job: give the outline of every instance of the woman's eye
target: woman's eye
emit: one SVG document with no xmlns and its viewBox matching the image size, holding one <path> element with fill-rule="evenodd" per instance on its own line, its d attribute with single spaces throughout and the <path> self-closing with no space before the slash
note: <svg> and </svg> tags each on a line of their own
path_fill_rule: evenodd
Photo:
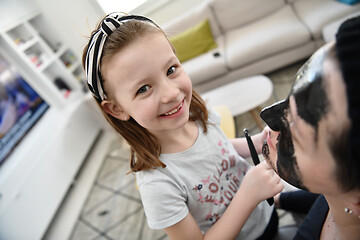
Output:
<svg viewBox="0 0 360 240">
<path fill-rule="evenodd" d="M 150 87 L 147 85 L 145 85 L 141 87 L 137 92 L 137 94 L 141 94 L 144 93 L 149 90 Z"/>
<path fill-rule="evenodd" d="M 167 76 L 168 76 L 174 73 L 176 69 L 175 66 L 171 66 L 168 70 L 167 72 Z"/>
</svg>

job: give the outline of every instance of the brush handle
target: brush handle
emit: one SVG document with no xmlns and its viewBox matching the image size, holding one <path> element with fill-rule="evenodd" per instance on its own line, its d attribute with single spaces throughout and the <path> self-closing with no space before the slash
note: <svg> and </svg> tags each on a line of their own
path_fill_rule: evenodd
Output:
<svg viewBox="0 0 360 240">
<path fill-rule="evenodd" d="M 245 127 L 244 132 L 248 145 L 254 165 L 258 165 L 260 162 L 259 158 L 253 143 L 249 134 L 248 130 Z M 270 206 L 273 205 L 274 201 L 273 197 L 269 198 L 268 197 L 267 201 Z"/>
</svg>

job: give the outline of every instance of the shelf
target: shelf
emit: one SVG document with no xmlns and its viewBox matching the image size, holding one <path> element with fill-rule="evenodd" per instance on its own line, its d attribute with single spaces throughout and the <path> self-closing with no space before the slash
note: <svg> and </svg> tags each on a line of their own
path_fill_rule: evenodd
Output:
<svg viewBox="0 0 360 240">
<path fill-rule="evenodd" d="M 72 96 L 74 92 L 82 93 L 84 89 L 84 84 L 81 79 L 82 72 L 80 60 L 75 56 L 74 52 L 62 43 L 54 30 L 48 25 L 48 21 L 39 13 L 30 15 L 27 19 L 23 19 L 0 33 L 2 37 L 9 46 L 24 63 L 30 67 L 37 77 L 36 82 L 44 81 L 48 92 L 59 91 L 51 95 L 67 99 L 68 99 L 69 93 L 64 94 L 64 86 L 70 91 Z M 63 102 L 63 99 L 53 102 Z"/>
<path fill-rule="evenodd" d="M 34 64 L 35 67 L 39 68 L 40 66 L 50 60 L 50 56 L 41 45 L 39 42 L 36 42 L 36 43 L 24 51 L 25 54 L 32 64 Z"/>
<path fill-rule="evenodd" d="M 82 66 L 79 65 L 82 65 L 78 62 L 75 62 L 77 63 L 73 63 L 69 68 L 69 71 L 73 72 L 72 73 L 77 69 Z"/>
<path fill-rule="evenodd" d="M 70 50 L 66 50 L 60 57 L 60 59 L 63 63 L 68 69 L 72 69 L 74 65 L 77 65 L 77 59 L 74 53 Z"/>
<path fill-rule="evenodd" d="M 82 81 L 86 81 L 86 79 L 84 71 L 81 64 L 77 64 L 73 70 L 73 72 L 72 72 L 74 76 L 75 76 L 77 80 Z"/>
<path fill-rule="evenodd" d="M 100 126 L 84 99 L 80 101 L 73 100 L 73 105 L 61 110 L 50 109 L 38 123 L 20 143 L 0 170 L 0 193 L 1 197 L 0 214 L 0 239 L 41 239 L 56 213 L 82 164 L 101 130 Z"/>
<path fill-rule="evenodd" d="M 65 46 L 61 46 L 55 53 L 56 57 L 59 58 L 60 58 L 61 55 L 64 54 L 67 49 Z"/>
<path fill-rule="evenodd" d="M 38 67 L 38 71 L 41 72 L 42 72 L 47 68 L 55 61 L 56 57 L 52 56 L 47 59 Z"/>
<path fill-rule="evenodd" d="M 80 60 L 69 57 L 72 66 L 68 68 L 63 64 L 67 52 L 72 50 L 63 43 L 67 42 L 55 31 L 56 27 L 47 26 L 51 22 L 42 15 L 40 11 L 45 9 L 34 6 L 32 11 L 20 11 L 24 7 L 28 8 L 39 3 L 25 0 L 6 0 L 1 4 L 3 12 L 10 13 L 6 16 L 2 16 L 5 23 L 0 29 L 0 54 L 7 58 L 19 71 L 22 76 L 50 106 L 48 110 L 22 139 L 0 167 L 0 239 L 42 239 L 67 194 L 89 153 L 97 139 L 101 130 L 105 126 L 99 121 L 104 121 L 93 99 L 84 94 L 78 78 L 82 73 Z M 71 89 L 68 94 L 64 94 L 64 89 L 56 82 L 59 77 Z M 64 19 L 56 19 L 62 23 Z M 90 98 L 92 104 L 87 103 Z"/>
<path fill-rule="evenodd" d="M 8 35 L 15 45 L 20 46 L 31 40 L 34 37 L 26 27 L 25 25 L 21 24 L 7 31 L 6 34 Z"/>
<path fill-rule="evenodd" d="M 48 25 L 46 20 L 41 14 L 34 16 L 27 22 L 28 24 L 28 28 L 32 31 L 36 32 L 36 33 L 39 37 L 52 51 L 54 53 L 58 51 L 61 48 L 62 44 L 57 37 L 57 35 L 55 31 L 50 27 Z"/>
<path fill-rule="evenodd" d="M 23 43 L 19 45 L 19 49 L 20 51 L 24 51 L 36 44 L 38 42 L 38 38 L 34 37 L 32 37 L 32 38 Z"/>
<path fill-rule="evenodd" d="M 81 84 L 83 92 L 85 92 L 85 93 L 89 91 L 87 85 L 87 83 L 85 73 L 83 69 L 81 64 L 79 63 L 74 69 L 72 72 L 72 73 L 80 84 Z"/>
</svg>

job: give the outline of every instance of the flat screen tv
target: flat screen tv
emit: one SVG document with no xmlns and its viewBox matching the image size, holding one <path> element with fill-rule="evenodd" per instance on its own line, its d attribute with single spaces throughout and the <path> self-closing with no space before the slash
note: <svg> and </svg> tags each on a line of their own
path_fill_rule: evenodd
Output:
<svg viewBox="0 0 360 240">
<path fill-rule="evenodd" d="M 35 124 L 47 110 L 49 106 L 25 80 L 19 73 L 16 67 L 4 58 L 0 52 L 0 166 L 12 151 Z"/>
</svg>

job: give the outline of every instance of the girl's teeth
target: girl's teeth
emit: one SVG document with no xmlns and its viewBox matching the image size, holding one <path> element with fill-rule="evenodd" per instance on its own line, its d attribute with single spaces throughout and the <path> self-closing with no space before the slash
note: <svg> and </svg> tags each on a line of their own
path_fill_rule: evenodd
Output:
<svg viewBox="0 0 360 240">
<path fill-rule="evenodd" d="M 173 114 L 179 111 L 179 110 L 182 106 L 183 105 L 182 102 L 179 106 L 171 111 L 164 114 L 166 116 Z"/>
</svg>

